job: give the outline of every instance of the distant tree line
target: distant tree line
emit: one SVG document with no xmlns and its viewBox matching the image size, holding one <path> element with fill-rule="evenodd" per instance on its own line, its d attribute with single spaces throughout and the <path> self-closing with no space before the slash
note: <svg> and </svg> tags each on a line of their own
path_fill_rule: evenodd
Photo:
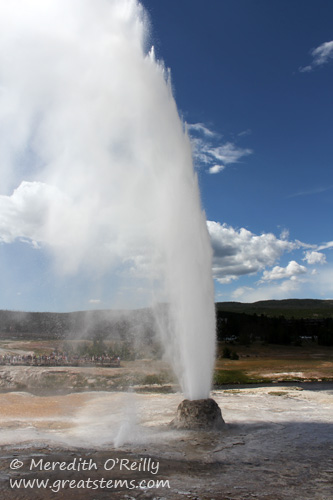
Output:
<svg viewBox="0 0 333 500">
<path fill-rule="evenodd" d="M 291 345 L 302 345 L 302 343 L 312 341 L 324 346 L 329 346 L 333 345 L 333 318 L 307 318 L 303 319 L 295 318 L 285 318 L 284 316 L 274 317 L 270 317 L 263 314 L 259 315 L 255 314 L 238 313 L 218 310 L 216 314 L 217 318 L 217 337 L 218 341 L 236 341 L 242 344 L 249 344 L 255 340 L 260 340 L 265 343 Z"/>
<path fill-rule="evenodd" d="M 144 339 L 151 342 L 155 333 L 155 318 L 150 310 L 121 311 L 104 310 L 86 311 L 81 311 L 69 313 L 27 312 L 0 310 L 0 338 L 25 339 L 73 339 L 105 339 L 109 338 L 119 341 L 132 341 L 137 338 Z"/>
</svg>

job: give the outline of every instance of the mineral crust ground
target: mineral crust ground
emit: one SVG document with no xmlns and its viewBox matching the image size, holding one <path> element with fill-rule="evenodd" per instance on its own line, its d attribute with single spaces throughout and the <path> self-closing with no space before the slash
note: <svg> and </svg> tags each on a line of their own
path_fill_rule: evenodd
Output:
<svg viewBox="0 0 333 500">
<path fill-rule="evenodd" d="M 169 426 L 183 398 L 181 394 L 132 394 L 116 392 L 91 392 L 49 396 L 39 396 L 21 392 L 0 394 L 0 499 L 5 500 L 94 500 L 137 500 L 318 500 L 331 500 L 333 488 L 333 384 L 315 384 L 308 387 L 295 385 L 277 386 L 273 384 L 269 387 L 247 388 L 213 391 L 212 397 L 223 411 L 224 425 L 219 430 L 201 430 L 173 429 Z M 128 480 L 112 489 L 65 488 L 54 494 L 50 488 L 11 489 L 9 480 L 14 478 L 60 480 L 117 479 Z M 45 470 L 29 470 L 32 458 L 46 462 L 71 462 L 75 458 L 91 459 L 98 464 L 98 470 L 73 471 Z M 158 474 L 135 470 L 103 470 L 103 464 L 108 460 L 142 461 L 146 458 L 159 463 Z M 151 488 L 129 488 L 130 481 L 152 480 L 169 480 L 169 487 Z M 24 465 L 16 470 L 10 469 L 11 460 L 19 460 Z"/>
</svg>

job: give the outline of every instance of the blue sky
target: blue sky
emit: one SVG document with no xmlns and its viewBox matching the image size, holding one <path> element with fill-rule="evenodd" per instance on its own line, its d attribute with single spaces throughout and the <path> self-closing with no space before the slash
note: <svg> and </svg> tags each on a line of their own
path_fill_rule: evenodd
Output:
<svg viewBox="0 0 333 500">
<path fill-rule="evenodd" d="M 200 190 L 214 252 L 213 271 L 217 301 L 235 300 L 249 302 L 268 299 L 299 298 L 333 299 L 333 241 L 332 226 L 333 192 L 333 135 L 332 112 L 333 64 L 333 5 L 331 1 L 237 0 L 142 0 L 150 19 L 149 46 L 153 45 L 157 59 L 162 59 L 171 71 L 172 88 L 181 117 L 187 123 Z M 2 174 L 0 189 L 0 308 L 31 310 L 71 310 L 113 306 L 126 307 L 126 302 L 144 306 L 148 295 L 135 303 L 138 286 L 124 281 L 121 276 L 102 272 L 77 273 L 68 249 L 66 256 L 67 274 L 57 273 L 51 248 L 43 246 L 37 223 L 45 206 L 28 200 L 44 199 L 46 191 L 32 182 L 46 179 L 37 175 L 39 159 L 35 156 L 32 138 L 34 125 L 27 125 L 30 111 L 29 103 L 18 101 L 14 104 L 20 112 L 20 122 L 9 122 L 6 101 L 2 101 L 0 154 Z M 34 69 L 25 66 L 24 53 L 18 68 L 2 83 L 9 60 L 3 50 L 0 55 L 0 88 L 9 87 L 22 70 L 21 87 L 29 88 L 31 99 L 35 99 L 34 88 L 26 75 Z M 70 202 L 58 192 L 48 189 L 48 193 L 61 207 Z M 57 228 L 57 238 L 48 236 L 56 248 L 62 232 Z M 13 163 L 21 175 L 9 176 Z M 3 20 L 7 2 L 0 0 Z M 10 34 L 5 40 L 10 44 L 15 37 Z"/>
<path fill-rule="evenodd" d="M 216 275 L 223 283 L 216 282 L 217 300 L 250 300 L 295 297 L 333 298 L 332 277 L 333 130 L 332 111 L 333 58 L 332 1 L 303 1 L 195 0 L 144 0 L 144 4 L 150 13 L 152 21 L 152 36 L 158 53 L 172 69 L 172 79 L 177 103 L 185 120 L 190 124 L 200 124 L 215 135 L 191 132 L 199 140 L 196 164 L 199 176 L 203 205 L 208 219 L 226 225 L 224 235 L 238 254 L 234 278 L 229 277 L 225 260 L 215 259 Z M 200 160 L 200 145 L 212 150 L 229 144 L 229 160 L 219 161 L 211 155 L 209 164 Z M 271 257 L 257 264 L 251 246 L 251 237 L 262 237 L 260 252 L 271 250 Z M 287 244 L 265 241 L 265 235 L 270 233 Z M 225 166 L 219 173 L 209 174 L 209 169 L 216 164 Z M 242 260 L 248 260 L 250 272 L 240 269 Z M 242 227 L 251 233 L 237 238 Z M 236 150 L 239 154 L 239 159 L 232 163 Z M 292 260 L 299 264 L 288 265 Z"/>
</svg>

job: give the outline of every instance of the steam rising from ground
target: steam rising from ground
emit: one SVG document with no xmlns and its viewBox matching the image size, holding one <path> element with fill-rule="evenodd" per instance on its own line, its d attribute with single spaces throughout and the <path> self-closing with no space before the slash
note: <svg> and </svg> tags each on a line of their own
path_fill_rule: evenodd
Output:
<svg viewBox="0 0 333 500">
<path fill-rule="evenodd" d="M 180 395 L 163 395 L 161 401 L 161 395 L 140 395 L 128 393 L 108 393 L 104 392 L 84 393 L 76 393 L 65 396 L 40 397 L 21 392 L 9 394 L 6 400 L 6 407 L 1 416 L 0 445 L 13 445 L 21 443 L 32 443 L 36 446 L 47 443 L 69 446 L 92 447 L 98 448 L 112 445 L 118 448 L 129 443 L 140 445 L 156 442 L 161 444 L 172 436 L 179 438 L 180 434 L 173 431 L 168 425 L 174 415 L 175 407 L 180 399 Z M 26 409 L 22 416 L 22 407 Z"/>
<path fill-rule="evenodd" d="M 190 144 L 172 96 L 168 72 L 155 59 L 153 50 L 147 51 L 147 24 L 142 7 L 134 0 L 29 0 L 0 0 L 0 98 L 1 226 L 8 228 L 3 237 L 7 243 L 20 239 L 47 250 L 52 254 L 59 273 L 80 273 L 89 271 L 95 275 L 111 271 L 143 280 L 151 285 L 152 300 L 171 303 L 171 315 L 160 323 L 185 394 L 192 399 L 208 397 L 214 358 L 214 336 L 215 324 L 210 242 L 200 202 L 197 180 L 193 170 Z"/>
</svg>

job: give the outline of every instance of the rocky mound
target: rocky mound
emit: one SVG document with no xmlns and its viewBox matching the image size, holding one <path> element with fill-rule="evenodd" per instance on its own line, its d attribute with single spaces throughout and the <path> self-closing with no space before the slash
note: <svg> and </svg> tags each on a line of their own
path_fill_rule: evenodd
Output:
<svg viewBox="0 0 333 500">
<path fill-rule="evenodd" d="M 209 398 L 207 399 L 195 400 L 191 401 L 186 399 L 179 404 L 176 417 L 171 423 L 172 426 L 179 429 L 220 429 L 224 424 L 220 407 L 218 405 L 213 399 Z"/>
</svg>

